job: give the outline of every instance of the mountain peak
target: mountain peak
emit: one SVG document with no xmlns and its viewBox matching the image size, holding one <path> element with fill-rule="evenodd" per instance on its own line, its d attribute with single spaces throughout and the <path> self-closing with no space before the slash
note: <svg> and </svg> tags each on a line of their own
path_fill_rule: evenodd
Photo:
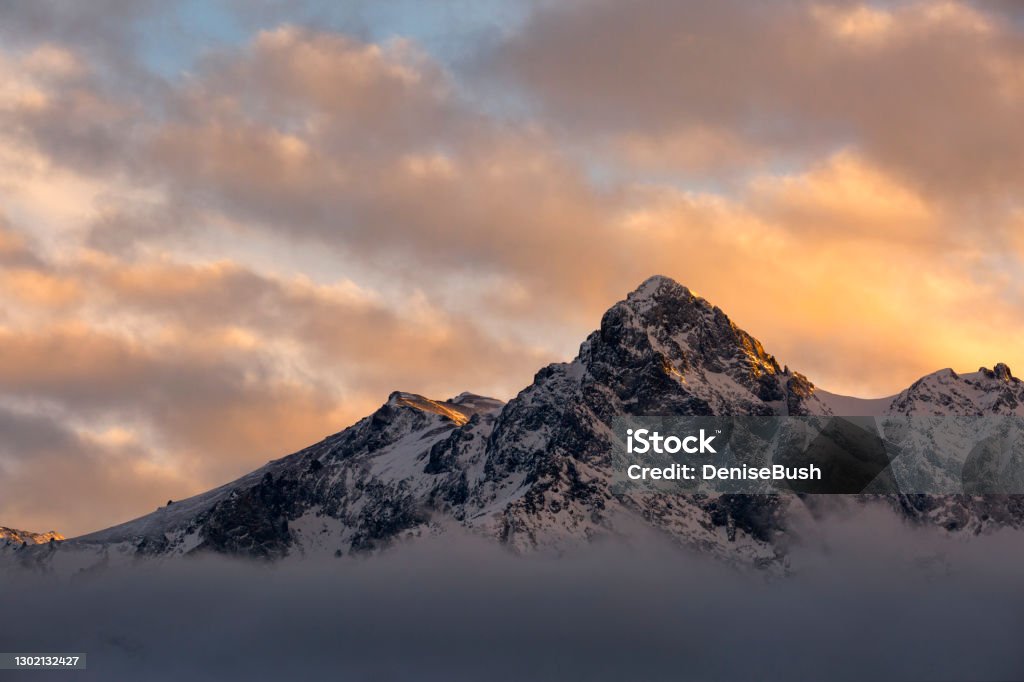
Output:
<svg viewBox="0 0 1024 682">
<path fill-rule="evenodd" d="M 630 355 L 642 348 L 652 348 L 660 360 L 672 365 L 673 373 L 685 374 L 689 367 L 700 366 L 712 372 L 728 372 L 736 370 L 756 380 L 765 375 L 778 375 L 783 373 L 775 358 L 766 352 L 759 341 L 735 325 L 723 311 L 676 281 L 663 275 L 655 275 L 646 280 L 624 300 L 615 305 L 603 316 L 599 337 L 602 341 L 622 345 Z"/>
<path fill-rule="evenodd" d="M 692 299 L 696 298 L 689 289 L 671 278 L 663 275 L 655 275 L 648 278 L 627 296 L 627 301 L 644 301 L 668 296 L 673 298 Z"/>
<path fill-rule="evenodd" d="M 649 287 L 655 287 L 660 286 L 663 284 L 679 284 L 672 278 L 664 275 L 656 274 L 646 278 L 636 290 L 639 291 Z"/>
<path fill-rule="evenodd" d="M 507 403 L 467 392 L 448 399 L 431 399 L 416 393 L 394 391 L 379 409 L 347 429 L 208 492 L 170 504 L 139 519 L 57 545 L 42 536 L 0 528 L 0 553 L 78 567 L 88 560 L 71 554 L 81 549 L 105 564 L 109 555 L 136 556 L 212 551 L 265 559 L 320 552 L 335 556 L 381 548 L 394 541 L 461 525 L 520 550 L 590 539 L 631 527 L 633 515 L 683 542 L 728 557 L 745 557 L 762 565 L 776 560 L 785 546 L 773 544 L 777 530 L 785 538 L 785 512 L 767 499 L 689 499 L 665 506 L 663 497 L 620 497 L 611 487 L 612 421 L 617 417 L 663 415 L 1024 415 L 1024 386 L 1003 363 L 962 376 L 947 368 L 922 378 L 897 396 L 864 401 L 819 391 L 801 373 L 782 368 L 755 338 L 737 326 L 723 311 L 670 278 L 654 275 L 609 309 L 571 362 L 550 364 L 537 373 L 532 384 Z M 979 506 L 975 524 L 985 524 L 993 516 Z M 959 509 L 949 508 L 963 528 Z M 35 546 L 41 536 L 49 547 Z"/>
<path fill-rule="evenodd" d="M 992 370 L 985 367 L 978 368 L 979 373 L 991 379 L 995 379 L 1004 383 L 1009 383 L 1012 381 L 1019 381 L 1013 376 L 1009 367 L 1004 363 L 997 363 Z"/>
</svg>

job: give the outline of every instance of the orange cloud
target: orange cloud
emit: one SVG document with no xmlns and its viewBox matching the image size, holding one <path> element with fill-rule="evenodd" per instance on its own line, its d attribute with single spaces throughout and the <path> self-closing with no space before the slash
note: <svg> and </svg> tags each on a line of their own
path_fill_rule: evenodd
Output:
<svg viewBox="0 0 1024 682">
<path fill-rule="evenodd" d="M 1007 297 L 1007 280 L 999 270 L 984 266 L 987 251 L 978 247 L 972 234 L 949 230 L 949 216 L 937 214 L 910 189 L 845 153 L 802 175 L 756 178 L 749 184 L 749 199 L 730 200 L 665 190 L 645 194 L 636 210 L 623 214 L 621 223 L 639 239 L 658 244 L 655 269 L 687 282 L 700 282 L 699 293 L 718 304 L 780 357 L 829 390 L 859 395 L 891 394 L 927 372 L 946 366 L 969 371 L 1002 359 L 1018 363 L 1017 343 L 1024 338 L 1024 326 L 1015 317 L 1019 298 Z"/>
<path fill-rule="evenodd" d="M 11 429 L 48 437 L 45 448 L 27 437 L 0 455 L 0 470 L 23 482 L 64 458 L 119 463 L 94 481 L 100 492 L 136 479 L 141 493 L 120 505 L 98 506 L 92 524 L 206 487 L 345 426 L 400 388 L 442 397 L 467 389 L 509 397 L 545 362 L 570 356 L 604 310 L 652 272 L 670 274 L 722 307 L 778 357 L 831 391 L 886 394 L 943 365 L 966 370 L 1000 361 L 1021 365 L 1024 253 L 1019 202 L 1024 112 L 1019 25 L 978 5 L 944 1 L 886 5 L 840 2 L 641 2 L 637 5 L 608 2 L 538 6 L 524 27 L 473 51 L 472 59 L 447 67 L 407 39 L 380 43 L 289 24 L 257 33 L 240 45 L 208 50 L 185 75 L 157 76 L 130 62 L 107 17 L 91 26 L 111 41 L 110 55 L 51 37 L 26 50 L 0 50 L 0 181 L 6 219 L 0 227 L 0 406 L 17 405 Z M 49 519 L 26 494 L 0 503 L 0 520 L 8 525 Z M 46 490 L 73 495 L 70 474 Z M 496 88 L 509 96 L 509 107 L 489 99 Z"/>
<path fill-rule="evenodd" d="M 48 307 L 66 307 L 80 299 L 81 292 L 74 281 L 46 274 L 34 269 L 25 268 L 15 269 L 11 268 L 0 271 L 0 292 L 18 299 L 24 304 Z"/>
</svg>

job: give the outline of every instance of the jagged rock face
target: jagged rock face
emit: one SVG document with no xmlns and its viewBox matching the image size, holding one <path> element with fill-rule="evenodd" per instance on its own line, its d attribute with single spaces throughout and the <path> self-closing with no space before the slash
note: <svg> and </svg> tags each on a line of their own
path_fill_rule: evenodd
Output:
<svg viewBox="0 0 1024 682">
<path fill-rule="evenodd" d="M 671 394 L 664 378 L 675 380 L 667 383 L 687 385 L 687 376 L 693 373 L 702 378 L 711 373 L 724 375 L 753 394 L 761 401 L 777 401 L 783 397 L 777 376 L 782 372 L 774 357 L 766 353 L 758 341 L 734 325 L 724 313 L 669 278 L 656 277 L 650 279 L 623 301 L 611 308 L 603 317 L 600 330 L 591 336 L 581 348 L 579 361 L 589 368 L 602 368 L 618 389 L 622 399 L 627 401 L 636 395 Z M 683 403 L 669 400 L 669 404 L 636 402 L 641 409 L 682 409 L 694 414 L 711 414 L 714 406 L 713 401 L 687 401 Z M 762 410 L 762 406 L 751 403 L 752 409 Z"/>
<path fill-rule="evenodd" d="M 959 374 L 950 369 L 943 369 L 921 378 L 893 399 L 885 414 L 924 417 L 1009 415 L 1024 416 L 1024 382 L 1012 376 L 1010 368 L 999 362 L 992 370 L 982 366 L 977 372 Z M 907 518 L 918 523 L 943 527 L 950 531 L 980 533 L 1002 527 L 1024 527 L 1024 496 L 1010 495 L 934 495 L 907 494 L 898 496 L 894 503 Z M 974 434 L 960 433 L 965 442 Z M 928 433 L 924 433 L 920 440 L 927 442 Z M 956 426 L 946 428 L 956 434 Z"/>
<path fill-rule="evenodd" d="M 458 445 L 451 448 L 455 461 L 446 466 L 436 458 L 437 446 L 447 441 L 464 446 L 473 440 L 472 430 L 490 422 L 502 402 L 465 393 L 451 401 L 433 401 L 414 394 L 394 393 L 380 409 L 354 426 L 309 449 L 270 465 L 257 485 L 236 492 L 212 508 L 196 525 L 202 540 L 195 548 L 269 558 L 284 556 L 301 538 L 307 545 L 327 543 L 338 553 L 372 549 L 428 522 L 432 497 L 460 501 L 459 489 L 465 486 Z M 321 537 L 309 538 L 311 526 Z"/>
<path fill-rule="evenodd" d="M 574 362 L 547 366 L 536 375 L 534 383 L 508 404 L 497 421 L 488 458 L 488 471 L 494 476 L 533 466 L 537 455 L 559 451 L 586 462 L 602 465 L 607 454 L 607 428 L 613 417 L 621 415 L 772 415 L 804 410 L 803 400 L 814 388 L 802 376 L 785 373 L 757 340 L 735 326 L 723 312 L 670 279 L 655 276 L 602 316 L 601 327 L 584 342 Z"/>
<path fill-rule="evenodd" d="M 23 545 L 32 545 L 48 543 L 52 541 L 57 542 L 65 540 L 64 536 L 54 531 L 50 531 L 43 533 L 38 533 L 10 528 L 4 527 L 0 527 L 0 544 Z"/>
<path fill-rule="evenodd" d="M 548 366 L 537 374 L 534 383 L 509 403 L 498 418 L 487 450 L 486 478 L 477 491 L 481 507 L 495 498 L 497 485 L 519 475 L 530 487 L 528 493 L 505 508 L 500 537 L 517 545 L 545 544 L 545 535 L 582 534 L 588 537 L 613 529 L 615 512 L 625 509 L 639 514 L 661 529 L 675 528 L 684 516 L 687 533 L 714 534 L 719 526 L 739 527 L 763 542 L 769 540 L 771 524 L 781 506 L 769 499 L 734 501 L 727 497 L 713 501 L 680 500 L 671 513 L 650 497 L 614 498 L 608 491 L 612 418 L 623 415 L 741 415 L 806 414 L 813 387 L 804 377 L 783 371 L 756 339 L 734 325 L 723 312 L 668 278 L 654 277 L 604 314 L 600 329 L 588 337 L 574 362 Z M 650 512 L 651 504 L 660 506 L 657 514 Z"/>
<path fill-rule="evenodd" d="M 146 517 L 71 541 L 78 548 L 116 547 L 119 552 L 136 555 L 182 554 L 205 551 L 275 560 L 294 553 L 317 552 L 344 553 L 377 548 L 407 532 L 425 526 L 435 506 L 442 506 L 446 500 L 458 505 L 466 498 L 465 458 L 481 440 L 473 432 L 488 429 L 503 402 L 466 393 L 448 401 L 433 401 L 418 395 L 396 392 L 375 412 L 349 428 L 295 454 L 275 461 L 235 482 L 188 500 L 173 502 Z M 430 460 L 436 446 L 450 439 L 455 458 L 446 464 Z"/>
<path fill-rule="evenodd" d="M 572 362 L 553 364 L 539 371 L 532 384 L 508 403 L 466 393 L 443 402 L 408 393 L 393 393 L 381 408 L 349 428 L 295 454 L 270 463 L 239 480 L 199 496 L 171 504 L 146 517 L 62 544 L 59 551 L 19 551 L 24 563 L 52 562 L 74 550 L 106 559 L 112 551 L 126 556 L 183 554 L 206 551 L 270 559 L 312 553 L 341 554 L 378 549 L 399 538 L 465 527 L 522 550 L 563 546 L 644 526 L 666 534 L 679 542 L 730 561 L 758 565 L 779 565 L 789 517 L 808 501 L 797 497 L 742 496 L 694 497 L 645 494 L 614 495 L 609 491 L 611 419 L 624 415 L 849 415 L 852 402 L 875 415 L 1024 414 L 1024 386 L 1004 364 L 966 376 L 946 370 L 925 377 L 891 400 L 859 401 L 818 391 L 806 377 L 781 366 L 753 337 L 735 326 L 723 312 L 668 278 L 654 276 L 607 312 Z M 1004 500 L 902 495 L 889 500 L 910 519 L 976 533 L 1000 525 L 1020 525 L 1024 512 L 1018 497 Z"/>
<path fill-rule="evenodd" d="M 950 369 L 945 369 L 921 378 L 895 398 L 889 412 L 895 414 L 930 416 L 958 415 L 963 416 L 1010 415 L 1024 416 L 1024 382 L 1014 377 L 1006 365 L 999 362 L 992 370 L 982 367 L 975 373 L 960 375 Z"/>
</svg>

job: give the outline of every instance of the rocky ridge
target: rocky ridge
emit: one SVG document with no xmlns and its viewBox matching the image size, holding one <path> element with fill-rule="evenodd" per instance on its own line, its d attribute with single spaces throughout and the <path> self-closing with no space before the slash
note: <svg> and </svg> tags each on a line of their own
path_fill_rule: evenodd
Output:
<svg viewBox="0 0 1024 682">
<path fill-rule="evenodd" d="M 432 400 L 415 394 L 396 392 L 374 414 L 304 450 L 272 462 L 238 480 L 204 494 L 172 504 L 142 518 L 43 550 L 21 551 L 19 561 L 46 567 L 62 562 L 86 566 L 115 557 L 175 556 L 205 552 L 269 559 L 322 554 L 339 556 L 376 550 L 398 540 L 461 529 L 488 537 L 516 550 L 558 549 L 604 537 L 628 536 L 641 527 L 732 563 L 760 566 L 784 565 L 794 515 L 814 515 L 814 501 L 805 498 L 731 495 L 703 497 L 610 492 L 611 418 L 626 415 L 876 415 L 1024 415 L 1024 386 L 1004 364 L 963 376 L 946 369 L 926 376 L 892 399 L 861 401 L 820 391 L 805 376 L 780 365 L 753 336 L 738 328 L 724 312 L 667 277 L 652 277 L 604 314 L 599 328 L 584 341 L 575 360 L 541 368 L 530 385 L 507 403 L 466 393 L 448 400 Z M 957 497 L 898 496 L 888 500 L 911 521 L 939 525 L 953 531 L 979 532 L 1002 525 L 1021 526 L 1024 511 L 1013 503 Z"/>
</svg>

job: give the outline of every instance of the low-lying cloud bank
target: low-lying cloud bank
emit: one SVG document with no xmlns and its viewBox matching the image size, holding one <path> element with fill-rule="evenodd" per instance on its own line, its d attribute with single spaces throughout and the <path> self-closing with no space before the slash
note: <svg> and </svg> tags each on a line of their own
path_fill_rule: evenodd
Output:
<svg viewBox="0 0 1024 682">
<path fill-rule="evenodd" d="M 515 557 L 475 540 L 450 538 L 400 548 L 369 559 L 259 566 L 209 559 L 114 571 L 66 582 L 38 576 L 5 582 L 0 637 L 4 650 L 87 652 L 90 669 L 75 679 L 219 680 L 238 679 L 490 679 L 1018 679 L 1024 672 L 1024 655 L 1019 646 L 1024 619 L 1024 579 L 1018 569 L 1024 556 L 1024 536 L 1009 532 L 966 540 L 908 527 L 887 512 L 875 509 L 821 526 L 815 541 L 793 551 L 794 576 L 770 580 L 762 574 L 737 572 L 656 543 L 599 546 L 561 557 Z"/>
</svg>

